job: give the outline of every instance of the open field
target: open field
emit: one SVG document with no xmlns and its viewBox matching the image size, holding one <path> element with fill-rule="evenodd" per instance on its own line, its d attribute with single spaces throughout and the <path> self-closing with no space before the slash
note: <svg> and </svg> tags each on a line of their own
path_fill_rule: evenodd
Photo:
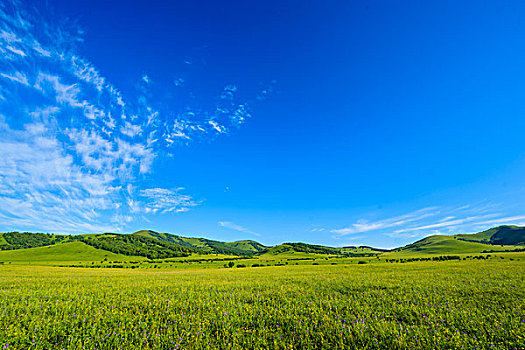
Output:
<svg viewBox="0 0 525 350">
<path fill-rule="evenodd" d="M 0 252 L 0 262 L 9 262 L 21 264 L 47 264 L 54 263 L 58 264 L 66 262 L 88 262 L 108 260 L 144 260 L 144 257 L 128 256 L 94 248 L 82 242 L 69 242 L 61 244 L 33 248 L 1 251 Z"/>
<path fill-rule="evenodd" d="M 525 253 L 493 253 L 490 258 L 443 261 L 388 262 L 373 260 L 366 264 L 329 258 L 319 265 L 292 265 L 250 268 L 202 268 L 194 263 L 191 269 L 169 268 L 167 263 L 164 269 L 88 269 L 5 264 L 0 266 L 0 345 L 6 348 L 59 349 L 289 349 L 332 349 L 355 348 L 423 349 L 436 348 L 461 349 L 523 349 L 525 345 Z"/>
</svg>

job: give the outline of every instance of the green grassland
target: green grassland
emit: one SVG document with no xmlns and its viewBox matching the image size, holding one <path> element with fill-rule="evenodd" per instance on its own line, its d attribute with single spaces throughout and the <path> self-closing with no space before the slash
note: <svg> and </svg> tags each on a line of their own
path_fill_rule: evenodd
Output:
<svg viewBox="0 0 525 350">
<path fill-rule="evenodd" d="M 135 269 L 95 269 L 0 265 L 0 347 L 14 349 L 310 349 L 525 349 L 525 253 L 516 253 L 494 253 L 489 258 L 445 261 L 423 261 L 403 263 L 382 263 L 381 259 L 371 258 L 368 264 L 347 263 L 343 264 L 293 265 L 252 268 L 176 269 L 155 270 Z"/>
<path fill-rule="evenodd" d="M 354 247 L 356 246 L 352 246 L 348 247 L 344 247 L 340 248 L 340 251 L 344 254 L 350 253 L 351 254 L 380 254 L 387 251 L 388 250 L 374 248 L 372 247 L 364 246 L 360 246 Z"/>
<path fill-rule="evenodd" d="M 523 229 L 501 227 L 474 235 L 432 236 L 400 248 L 389 251 L 362 246 L 337 248 L 299 243 L 287 243 L 268 248 L 253 241 L 221 242 L 198 238 L 188 238 L 150 231 L 140 231 L 132 235 L 98 234 L 77 236 L 19 233 L 0 235 L 0 309 L 0 347 L 12 349 L 397 349 L 525 349 L 525 252 L 521 244 Z M 503 241 L 513 243 L 509 245 L 493 244 Z"/>
<path fill-rule="evenodd" d="M 470 259 L 475 254 L 485 254 L 501 252 L 524 251 L 525 245 L 497 245 L 490 243 L 503 241 L 515 243 L 523 242 L 525 231 L 522 227 L 502 226 L 484 232 L 468 235 L 443 236 L 438 235 L 425 238 L 401 248 L 388 251 L 365 246 L 336 248 L 302 243 L 286 243 L 271 247 L 266 247 L 254 241 L 221 242 L 198 238 L 187 238 L 165 233 L 159 233 L 152 231 L 139 231 L 131 235 L 107 233 L 71 236 L 63 235 L 20 233 L 5 233 L 0 236 L 7 242 L 0 245 L 0 263 L 11 264 L 53 265 L 58 266 L 105 268 L 117 267 L 121 268 L 146 269 L 158 268 L 163 269 L 216 268 L 228 267 L 232 264 L 237 267 L 260 267 L 290 265 L 346 264 L 395 261 L 411 261 L 419 257 L 436 258 L 442 256 Z"/>
<path fill-rule="evenodd" d="M 82 242 L 68 242 L 60 244 L 24 249 L 0 251 L 0 262 L 6 263 L 7 262 L 27 264 L 48 264 L 52 262 L 59 264 L 67 262 L 88 262 L 108 260 L 144 260 L 144 257 L 128 256 L 114 253 L 101 249 L 97 249 Z"/>
</svg>

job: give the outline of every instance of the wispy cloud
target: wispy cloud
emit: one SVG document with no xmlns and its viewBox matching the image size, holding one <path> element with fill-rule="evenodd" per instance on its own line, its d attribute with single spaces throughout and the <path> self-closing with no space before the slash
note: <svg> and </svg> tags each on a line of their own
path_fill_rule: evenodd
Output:
<svg viewBox="0 0 525 350">
<path fill-rule="evenodd" d="M 27 77 L 22 73 L 17 71 L 11 74 L 4 73 L 0 73 L 0 76 L 13 82 L 15 82 L 28 86 L 29 84 Z"/>
<path fill-rule="evenodd" d="M 434 234 L 445 234 L 473 232 L 489 228 L 491 225 L 508 224 L 512 224 L 521 225 L 525 224 L 525 215 L 504 215 L 499 209 L 498 205 L 487 203 L 475 205 L 468 205 L 453 207 L 430 207 L 415 211 L 402 215 L 376 220 L 361 219 L 347 227 L 329 230 L 336 234 L 333 238 L 338 239 L 345 236 L 355 237 L 356 234 L 368 232 L 381 234 L 393 238 L 409 238 L 422 237 Z"/>
<path fill-rule="evenodd" d="M 407 214 L 375 221 L 369 221 L 365 219 L 360 219 L 355 223 L 343 228 L 337 229 L 333 229 L 329 232 L 335 233 L 341 236 L 350 235 L 365 232 L 396 227 L 419 221 L 439 214 L 440 212 L 439 208 L 435 207 L 430 207 L 422 209 Z"/>
<path fill-rule="evenodd" d="M 217 224 L 222 227 L 223 227 L 237 231 L 253 235 L 257 236 L 261 236 L 259 234 L 246 228 L 242 226 L 229 221 L 221 221 Z"/>
<path fill-rule="evenodd" d="M 140 190 L 140 195 L 148 200 L 145 204 L 145 211 L 155 213 L 159 211 L 163 213 L 172 212 L 183 212 L 187 211 L 198 204 L 191 196 L 179 193 L 185 189 L 181 188 L 174 190 L 159 188 L 151 188 L 151 189 Z"/>
<path fill-rule="evenodd" d="M 135 95 L 123 96 L 115 85 L 108 81 L 89 60 L 79 55 L 77 48 L 82 42 L 78 28 L 55 24 L 65 22 L 46 18 L 45 8 L 37 13 L 20 1 L 15 0 L 0 3 L 0 160 L 0 220 L 4 226 L 14 229 L 32 228 L 46 230 L 77 232 L 120 230 L 138 216 L 187 211 L 200 203 L 178 189 L 168 189 L 147 185 L 155 171 L 155 162 L 159 155 L 170 153 L 173 146 L 229 133 L 244 123 L 250 114 L 246 103 L 237 103 L 235 95 L 237 88 L 227 85 L 218 95 L 217 103 L 207 110 L 185 106 L 174 109 L 168 100 L 159 101 L 155 89 L 166 89 L 146 75 L 138 78 L 140 84 Z M 180 90 L 183 80 L 179 79 L 177 85 L 170 88 Z"/>
<path fill-rule="evenodd" d="M 483 220 L 494 217 L 496 214 L 490 214 L 488 215 L 484 215 L 468 217 L 463 218 L 459 219 L 447 220 L 440 220 L 440 222 L 431 224 L 400 229 L 394 231 L 393 234 L 394 235 L 407 232 L 420 231 L 433 229 L 437 229 L 451 227 L 456 227 L 463 224 L 475 222 L 479 224 L 484 223 L 491 222 L 489 221 L 483 221 Z M 502 222 L 505 220 L 503 218 Z"/>
</svg>

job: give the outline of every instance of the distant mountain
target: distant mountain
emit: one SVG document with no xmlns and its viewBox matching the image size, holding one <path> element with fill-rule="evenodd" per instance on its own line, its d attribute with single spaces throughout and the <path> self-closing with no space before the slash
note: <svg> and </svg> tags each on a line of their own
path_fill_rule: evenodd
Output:
<svg viewBox="0 0 525 350">
<path fill-rule="evenodd" d="M 342 253 L 336 248 L 319 246 L 317 245 L 311 245 L 303 243 L 285 243 L 272 247 L 268 248 L 265 254 L 272 255 L 279 255 L 297 253 L 322 254 L 336 254 L 338 255 Z"/>
<path fill-rule="evenodd" d="M 512 250 L 522 248 L 525 243 L 525 228 L 514 226 L 501 226 L 481 232 L 473 234 L 461 234 L 449 236 L 441 235 L 430 236 L 403 247 L 394 249 L 393 252 L 434 254 L 479 253 L 486 251 L 499 251 Z"/>
<path fill-rule="evenodd" d="M 318 245 L 314 245 L 303 243 L 285 243 L 267 249 L 266 254 L 274 255 L 299 253 L 314 254 L 342 255 L 353 256 L 362 256 L 377 255 L 388 250 L 377 249 L 365 246 L 361 246 L 357 247 L 353 246 L 345 247 L 329 247 Z"/>
<path fill-rule="evenodd" d="M 525 227 L 513 226 L 499 226 L 479 233 L 473 234 L 460 234 L 453 236 L 461 240 L 465 241 L 476 242 L 494 245 L 525 245 Z"/>
<path fill-rule="evenodd" d="M 48 253 L 52 255 L 49 259 L 54 259 L 53 256 L 72 257 L 75 251 L 83 252 L 83 257 L 91 254 L 95 257 L 117 255 L 121 257 L 139 257 L 151 259 L 163 259 L 177 257 L 184 257 L 194 254 L 220 254 L 242 256 L 257 256 L 277 258 L 287 256 L 303 257 L 311 255 L 373 256 L 383 254 L 444 254 L 477 253 L 492 251 L 508 251 L 525 248 L 525 228 L 514 226 L 501 226 L 473 234 L 461 234 L 449 236 L 441 235 L 430 236 L 408 245 L 391 251 L 364 246 L 354 247 L 329 247 L 304 243 L 285 243 L 271 247 L 265 246 L 255 241 L 249 240 L 230 242 L 223 242 L 201 238 L 189 238 L 167 233 L 161 233 L 149 230 L 138 231 L 132 234 L 118 234 L 114 233 L 73 235 L 60 235 L 39 233 L 17 232 L 0 233 L 0 250 L 13 251 L 12 255 L 18 259 L 24 259 L 24 254 L 31 254 L 40 257 Z M 54 249 L 46 249 L 53 245 Z"/>
<path fill-rule="evenodd" d="M 257 242 L 252 241 L 223 242 L 201 238 L 191 238 L 183 237 L 167 233 L 160 233 L 149 230 L 142 230 L 134 233 L 131 235 L 153 238 L 161 241 L 168 242 L 187 247 L 192 248 L 202 253 L 228 254 L 242 256 L 252 255 L 266 250 L 266 247 Z"/>
<path fill-rule="evenodd" d="M 115 253 L 130 256 L 142 256 L 151 259 L 162 259 L 176 257 L 183 257 L 188 256 L 193 253 L 197 253 L 199 251 L 191 247 L 185 246 L 178 244 L 149 237 L 137 235 L 119 234 L 105 233 L 107 234 L 94 235 L 72 236 L 83 242 L 96 248 L 101 249 Z"/>
<path fill-rule="evenodd" d="M 121 234 L 110 233 L 98 234 L 74 235 L 59 235 L 38 233 L 18 232 L 9 232 L 0 234 L 0 250 L 12 250 L 34 248 L 62 244 L 70 242 L 81 242 L 90 246 L 117 254 L 129 256 L 140 256 L 152 259 L 187 256 L 198 251 L 192 248 L 167 242 L 152 238 Z"/>
<path fill-rule="evenodd" d="M 251 240 L 245 240 L 241 241 L 229 242 L 225 243 L 225 244 L 241 250 L 245 252 L 261 253 L 262 252 L 266 251 L 268 247 L 264 246 L 261 244 L 255 241 Z"/>
</svg>

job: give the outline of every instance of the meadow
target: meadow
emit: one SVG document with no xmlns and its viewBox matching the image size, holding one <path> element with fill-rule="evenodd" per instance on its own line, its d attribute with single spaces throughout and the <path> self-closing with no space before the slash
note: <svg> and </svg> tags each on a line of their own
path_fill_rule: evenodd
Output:
<svg viewBox="0 0 525 350">
<path fill-rule="evenodd" d="M 371 258 L 367 261 L 325 258 L 297 265 L 290 257 L 284 265 L 242 268 L 224 268 L 221 261 L 202 268 L 201 264 L 183 264 L 186 268 L 172 267 L 173 262 L 158 263 L 159 268 L 95 268 L 19 265 L 15 263 L 0 265 L 0 346 L 5 349 L 430 349 L 525 349 L 525 252 L 492 254 L 487 259 L 469 258 L 464 260 L 395 262 Z M 235 261 L 235 265 L 242 265 L 243 261 Z"/>
</svg>

